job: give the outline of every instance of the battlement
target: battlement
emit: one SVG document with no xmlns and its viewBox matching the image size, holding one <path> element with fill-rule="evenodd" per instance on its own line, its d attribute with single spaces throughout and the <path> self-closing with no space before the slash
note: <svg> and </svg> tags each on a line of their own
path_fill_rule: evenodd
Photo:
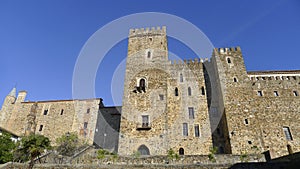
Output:
<svg viewBox="0 0 300 169">
<path fill-rule="evenodd" d="M 220 55 L 224 54 L 239 53 L 241 53 L 241 49 L 238 45 L 237 47 L 223 48 L 214 48 L 214 54 L 222 54 Z"/>
<path fill-rule="evenodd" d="M 250 80 L 255 81 L 261 81 L 274 80 L 278 80 L 295 81 L 299 81 L 300 79 L 300 72 L 297 73 L 295 70 L 295 72 L 287 71 L 286 72 L 282 71 L 274 72 L 276 71 L 269 71 L 265 72 L 248 72 L 248 76 Z"/>
<path fill-rule="evenodd" d="M 151 27 L 142 28 L 130 29 L 129 32 L 129 37 L 139 36 L 150 35 L 166 35 L 166 26 L 159 27 L 159 26 L 157 27 L 153 27 L 149 28 Z"/>
</svg>

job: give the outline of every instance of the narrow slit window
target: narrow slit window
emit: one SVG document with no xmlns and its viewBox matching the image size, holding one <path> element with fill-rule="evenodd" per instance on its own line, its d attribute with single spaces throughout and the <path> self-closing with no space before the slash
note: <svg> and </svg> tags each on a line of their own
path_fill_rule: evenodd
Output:
<svg viewBox="0 0 300 169">
<path fill-rule="evenodd" d="M 48 109 L 44 110 L 44 113 L 42 114 L 47 115 L 48 113 Z"/>
<path fill-rule="evenodd" d="M 187 123 L 183 123 L 183 136 L 188 136 L 188 124 Z"/>
<path fill-rule="evenodd" d="M 205 95 L 205 90 L 203 86 L 201 88 L 201 94 L 204 95 Z"/>
<path fill-rule="evenodd" d="M 275 97 L 279 96 L 279 95 L 278 91 L 274 91 L 274 96 L 277 96 Z"/>
<path fill-rule="evenodd" d="M 236 82 L 237 82 L 237 78 L 234 78 L 233 81 Z"/>
<path fill-rule="evenodd" d="M 151 58 L 151 52 L 149 50 L 147 53 L 147 58 Z"/>
<path fill-rule="evenodd" d="M 299 96 L 298 92 L 297 91 L 293 91 L 294 96 Z"/>
<path fill-rule="evenodd" d="M 176 86 L 175 91 L 175 96 L 178 96 L 178 88 Z"/>
<path fill-rule="evenodd" d="M 40 125 L 39 130 L 40 131 L 44 130 L 43 129 L 43 125 Z"/>
<path fill-rule="evenodd" d="M 88 113 L 86 114 L 90 113 L 90 108 L 88 108 L 86 113 Z"/>
<path fill-rule="evenodd" d="M 261 91 L 257 91 L 257 95 L 259 96 L 263 96 L 263 92 Z"/>
<path fill-rule="evenodd" d="M 61 109 L 61 111 L 60 115 L 63 115 L 64 111 L 64 109 Z"/>
<path fill-rule="evenodd" d="M 189 86 L 188 88 L 188 96 L 191 96 L 192 94 L 191 88 Z"/>
<path fill-rule="evenodd" d="M 183 82 L 183 76 L 181 72 L 180 75 L 180 82 Z"/>
<path fill-rule="evenodd" d="M 84 129 L 87 129 L 88 126 L 88 122 L 84 122 Z"/>
<path fill-rule="evenodd" d="M 195 133 L 195 137 L 200 137 L 200 133 L 199 126 L 197 123 L 194 127 Z"/>
<path fill-rule="evenodd" d="M 189 107 L 188 109 L 189 115 L 189 119 L 194 119 L 195 118 L 194 115 L 194 108 L 193 107 Z"/>
<path fill-rule="evenodd" d="M 227 58 L 227 63 L 230 63 L 228 64 L 232 63 L 230 58 Z"/>
<path fill-rule="evenodd" d="M 248 119 L 245 119 L 244 121 L 247 126 L 249 124 Z"/>
<path fill-rule="evenodd" d="M 289 127 L 283 127 L 284 135 L 285 133 L 286 140 L 290 141 L 293 140 Z"/>
</svg>

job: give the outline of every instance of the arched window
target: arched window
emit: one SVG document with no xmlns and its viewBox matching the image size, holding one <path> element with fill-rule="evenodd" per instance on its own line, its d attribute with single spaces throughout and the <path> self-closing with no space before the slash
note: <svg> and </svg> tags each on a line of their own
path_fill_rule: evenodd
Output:
<svg viewBox="0 0 300 169">
<path fill-rule="evenodd" d="M 188 87 L 188 96 L 191 96 L 192 92 L 191 94 L 191 89 L 192 88 Z"/>
<path fill-rule="evenodd" d="M 147 53 L 147 58 L 151 58 L 151 52 L 149 50 Z"/>
<path fill-rule="evenodd" d="M 142 155 L 150 155 L 150 152 L 147 146 L 143 145 L 141 145 L 138 149 L 139 153 Z"/>
<path fill-rule="evenodd" d="M 231 59 L 229 58 L 227 58 L 227 63 L 231 64 L 229 63 L 231 63 Z"/>
<path fill-rule="evenodd" d="M 184 155 L 184 150 L 185 149 L 181 148 L 179 150 L 179 155 Z"/>
<path fill-rule="evenodd" d="M 202 85 L 201 90 L 202 95 L 205 95 L 205 90 L 203 86 Z"/>
<path fill-rule="evenodd" d="M 180 75 L 180 82 L 183 82 L 183 76 L 181 72 Z"/>
<path fill-rule="evenodd" d="M 234 79 L 234 82 L 237 82 L 237 78 L 234 77 L 233 81 Z"/>
<path fill-rule="evenodd" d="M 139 88 L 143 91 L 145 92 L 146 85 L 145 84 L 145 79 L 141 78 L 143 79 L 140 79 L 139 84 Z"/>
<path fill-rule="evenodd" d="M 178 96 L 178 88 L 176 86 L 175 91 L 175 96 Z"/>
</svg>

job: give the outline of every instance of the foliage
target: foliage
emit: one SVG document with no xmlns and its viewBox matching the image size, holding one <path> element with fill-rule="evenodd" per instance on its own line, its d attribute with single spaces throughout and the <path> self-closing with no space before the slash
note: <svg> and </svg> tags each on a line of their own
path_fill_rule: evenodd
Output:
<svg viewBox="0 0 300 169">
<path fill-rule="evenodd" d="M 246 153 L 241 153 L 240 158 L 241 162 L 248 162 L 249 160 L 249 155 Z"/>
<path fill-rule="evenodd" d="M 19 159 L 20 160 L 24 162 L 28 160 L 30 160 L 29 167 L 30 169 L 33 168 L 34 162 L 34 160 L 47 150 L 51 149 L 50 141 L 49 138 L 46 137 L 42 135 L 38 135 L 30 134 L 32 135 L 22 137 L 22 139 L 18 142 L 16 152 L 16 154 L 20 154 Z"/>
<path fill-rule="evenodd" d="M 16 145 L 14 141 L 11 140 L 11 136 L 12 137 L 9 133 L 5 132 L 2 132 L 1 136 L 0 134 L 0 164 L 6 163 L 7 162 L 12 161 L 13 157 L 13 153 L 12 152 Z"/>
<path fill-rule="evenodd" d="M 78 147 L 79 143 L 78 139 L 78 135 L 75 133 L 65 133 L 67 134 L 60 136 L 62 137 L 57 138 L 56 141 L 58 145 L 56 148 L 60 155 L 66 156 L 70 156 L 74 155 L 76 150 Z"/>
<path fill-rule="evenodd" d="M 133 151 L 133 154 L 131 156 L 134 158 L 139 158 L 141 155 L 142 154 L 138 151 Z"/>
<path fill-rule="evenodd" d="M 97 158 L 99 159 L 103 159 L 107 156 L 110 156 L 110 160 L 115 161 L 116 161 L 116 160 L 118 157 L 118 155 L 114 153 L 110 153 L 109 151 L 103 149 L 99 149 L 97 152 Z"/>
<path fill-rule="evenodd" d="M 216 161 L 215 154 L 216 154 L 218 149 L 216 148 L 218 147 L 210 147 L 210 152 L 208 156 L 209 157 L 209 161 L 213 162 L 214 164 Z"/>
<path fill-rule="evenodd" d="M 172 148 L 168 150 L 167 155 L 169 159 L 174 160 L 172 159 L 178 160 L 179 159 L 179 155 L 176 153 L 175 152 Z"/>
</svg>

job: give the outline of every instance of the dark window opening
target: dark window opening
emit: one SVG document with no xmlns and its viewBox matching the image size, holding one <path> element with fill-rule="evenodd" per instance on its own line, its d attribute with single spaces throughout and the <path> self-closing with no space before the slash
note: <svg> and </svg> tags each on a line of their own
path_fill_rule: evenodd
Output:
<svg viewBox="0 0 300 169">
<path fill-rule="evenodd" d="M 227 58 L 227 63 L 231 64 L 229 63 L 231 63 L 231 59 L 229 58 Z"/>
<path fill-rule="evenodd" d="M 90 113 L 90 108 L 87 109 L 87 114 Z"/>
<path fill-rule="evenodd" d="M 194 127 L 195 133 L 195 137 L 200 137 L 200 133 L 199 126 L 197 123 Z"/>
<path fill-rule="evenodd" d="M 290 141 L 293 140 L 289 127 L 283 127 L 284 135 L 285 133 L 286 140 Z"/>
<path fill-rule="evenodd" d="M 48 113 L 48 109 L 44 110 L 44 113 L 42 114 L 47 115 Z"/>
<path fill-rule="evenodd" d="M 191 89 L 192 88 L 188 87 L 188 96 L 191 96 L 192 92 L 191 94 Z"/>
<path fill-rule="evenodd" d="M 143 115 L 142 118 L 142 127 L 149 127 L 149 116 L 147 115 Z"/>
<path fill-rule="evenodd" d="M 87 129 L 88 123 L 89 122 L 84 122 L 84 129 Z"/>
<path fill-rule="evenodd" d="M 248 119 L 243 120 L 245 121 L 245 124 L 249 124 L 248 121 Z"/>
<path fill-rule="evenodd" d="M 279 96 L 279 95 L 278 91 L 274 91 L 274 96 Z"/>
<path fill-rule="evenodd" d="M 164 100 L 164 95 L 160 94 L 159 96 L 160 100 Z"/>
<path fill-rule="evenodd" d="M 175 91 L 175 96 L 178 96 L 178 88 L 176 86 Z"/>
<path fill-rule="evenodd" d="M 149 50 L 147 53 L 147 58 L 151 58 L 151 52 Z"/>
<path fill-rule="evenodd" d="M 294 96 L 298 96 L 298 92 L 297 91 L 293 91 Z"/>
<path fill-rule="evenodd" d="M 181 72 L 180 77 L 180 82 L 183 82 L 183 76 Z"/>
<path fill-rule="evenodd" d="M 235 81 L 233 82 L 237 82 L 237 78 L 232 79 Z"/>
<path fill-rule="evenodd" d="M 40 125 L 39 130 L 40 131 L 44 130 L 43 129 L 43 125 Z"/>
<path fill-rule="evenodd" d="M 150 155 L 150 151 L 149 150 L 145 145 L 141 145 L 138 149 L 139 153 L 142 155 Z"/>
<path fill-rule="evenodd" d="M 152 38 L 149 38 L 150 41 L 152 41 Z"/>
<path fill-rule="evenodd" d="M 184 150 L 185 149 L 181 148 L 179 150 L 179 155 L 184 155 Z"/>
<path fill-rule="evenodd" d="M 189 107 L 188 109 L 189 115 L 189 119 L 194 119 L 195 118 L 194 115 L 194 108 L 193 107 Z"/>
<path fill-rule="evenodd" d="M 145 83 L 145 79 L 140 79 L 139 85 L 139 89 L 145 92 L 145 86 L 146 88 Z"/>
<path fill-rule="evenodd" d="M 221 145 L 219 148 L 219 153 L 222 154 L 224 153 L 224 149 Z"/>
<path fill-rule="evenodd" d="M 204 95 L 205 95 L 205 90 L 203 86 L 201 88 L 201 94 Z"/>
<path fill-rule="evenodd" d="M 188 124 L 187 123 L 183 123 L 183 136 L 188 136 Z"/>
<path fill-rule="evenodd" d="M 248 144 L 252 144 L 252 141 L 248 141 Z"/>
<path fill-rule="evenodd" d="M 259 96 L 263 96 L 263 92 L 261 91 L 257 91 L 257 95 Z"/>
<path fill-rule="evenodd" d="M 217 134 L 220 135 L 221 133 L 220 129 L 218 127 L 217 129 Z"/>
<path fill-rule="evenodd" d="M 60 115 L 63 115 L 64 111 L 64 109 L 61 109 L 61 111 Z"/>
</svg>

